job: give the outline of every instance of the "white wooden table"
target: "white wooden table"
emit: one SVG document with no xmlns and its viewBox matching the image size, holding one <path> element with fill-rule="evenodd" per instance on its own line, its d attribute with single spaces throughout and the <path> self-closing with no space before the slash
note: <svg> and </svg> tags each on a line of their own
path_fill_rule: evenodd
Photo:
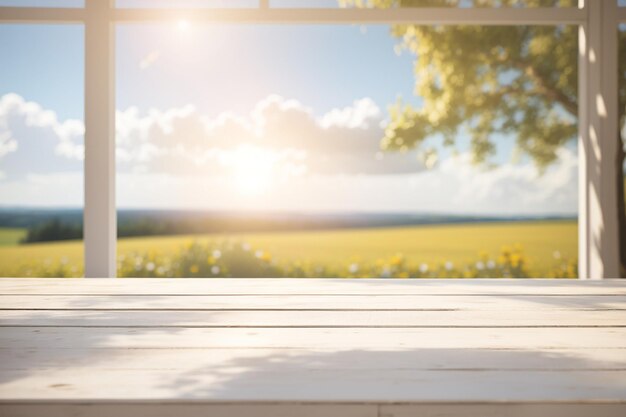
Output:
<svg viewBox="0 0 626 417">
<path fill-rule="evenodd" d="M 221 280 L 217 279 L 159 280 L 100 280 L 0 279 L 0 416 L 71 416 L 100 417 L 187 416 L 358 417 L 445 416 L 502 417 L 513 416 L 626 417 L 626 281 L 486 280 Z"/>
</svg>

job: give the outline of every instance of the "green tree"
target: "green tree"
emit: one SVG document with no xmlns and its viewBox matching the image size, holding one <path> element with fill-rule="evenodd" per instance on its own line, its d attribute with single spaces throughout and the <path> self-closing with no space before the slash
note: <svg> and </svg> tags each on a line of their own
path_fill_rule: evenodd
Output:
<svg viewBox="0 0 626 417">
<path fill-rule="evenodd" d="M 417 108 L 400 100 L 390 107 L 390 121 L 381 144 L 385 150 L 404 150 L 421 147 L 427 153 L 431 153 L 426 139 L 439 135 L 446 146 L 456 147 L 461 130 L 471 137 L 471 150 L 475 164 L 485 164 L 495 152 L 494 133 L 514 135 L 519 154 L 530 156 L 541 172 L 558 158 L 558 150 L 577 136 L 578 26 L 481 26 L 475 25 L 429 26 L 401 24 L 391 26 L 392 35 L 399 39 L 398 48 L 414 54 L 415 94 L 423 99 L 423 105 Z M 476 7 L 569 7 L 577 5 L 577 0 L 339 0 L 341 6 L 388 8 L 393 7 L 456 7 L 470 5 Z M 623 168 L 625 155 L 622 140 L 618 135 L 619 153 L 616 157 L 619 179 L 620 247 L 622 265 L 626 265 L 626 209 L 624 203 Z M 619 114 L 620 126 L 624 125 L 626 114 L 626 48 L 622 47 L 619 56 L 620 69 Z M 626 32 L 620 31 L 620 44 L 626 45 Z"/>
</svg>

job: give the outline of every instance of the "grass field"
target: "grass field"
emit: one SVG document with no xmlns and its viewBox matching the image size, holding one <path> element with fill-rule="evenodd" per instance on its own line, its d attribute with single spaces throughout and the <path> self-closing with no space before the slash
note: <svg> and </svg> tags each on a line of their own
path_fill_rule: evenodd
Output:
<svg viewBox="0 0 626 417">
<path fill-rule="evenodd" d="M 18 228 L 0 228 L 0 247 L 5 246 L 10 246 L 17 245 L 26 235 L 26 230 Z"/>
<path fill-rule="evenodd" d="M 279 264 L 296 261 L 306 261 L 317 264 L 332 265 L 345 265 L 349 262 L 372 262 L 401 253 L 409 263 L 418 264 L 423 263 L 430 264 L 448 262 L 463 264 L 476 261 L 479 253 L 486 252 L 491 257 L 497 257 L 503 246 L 522 247 L 532 277 L 546 275 L 559 259 L 575 260 L 577 256 L 577 226 L 575 221 L 529 222 L 468 224 L 374 229 L 360 229 L 231 235 L 227 236 L 178 236 L 119 239 L 119 254 L 156 252 L 161 256 L 167 256 L 195 240 L 204 241 L 230 239 L 247 242 L 254 248 L 271 254 L 273 260 Z M 5 246 L 0 247 L 0 276 L 19 275 L 36 263 L 62 261 L 82 271 L 83 246 L 81 242 L 74 242 Z M 20 232 L 13 229 L 0 229 L 0 242 L 10 242 Z"/>
</svg>

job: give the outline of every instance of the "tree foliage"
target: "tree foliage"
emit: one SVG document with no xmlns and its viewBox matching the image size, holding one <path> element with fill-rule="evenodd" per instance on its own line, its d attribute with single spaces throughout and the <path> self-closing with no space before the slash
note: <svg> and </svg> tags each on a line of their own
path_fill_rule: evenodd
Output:
<svg viewBox="0 0 626 417">
<path fill-rule="evenodd" d="M 426 139 L 435 135 L 443 135 L 444 145 L 456 146 L 461 130 L 471 137 L 471 150 L 476 163 L 486 162 L 496 149 L 494 134 L 510 134 L 516 138 L 517 149 L 523 154 L 530 156 L 541 169 L 557 159 L 557 150 L 575 138 L 577 133 L 578 43 L 578 27 L 573 25 L 545 26 L 487 26 L 471 25 L 427 26 L 402 24 L 392 26 L 392 34 L 400 40 L 398 47 L 414 54 L 415 95 L 422 98 L 423 104 L 417 107 L 400 100 L 390 107 L 390 121 L 382 141 L 382 148 L 389 150 L 405 150 L 423 145 Z M 578 5 L 576 0 L 339 0 L 345 6 L 388 8 L 393 7 L 569 7 Z M 620 59 L 620 82 L 626 87 L 626 48 L 622 48 Z M 626 102 L 626 92 L 623 87 L 620 92 L 620 108 L 622 121 Z M 620 43 L 626 42 L 626 32 L 620 32 Z"/>
<path fill-rule="evenodd" d="M 57 218 L 55 218 L 48 221 L 31 226 L 28 230 L 27 234 L 22 243 L 48 242 L 57 241 L 81 239 L 83 234 L 82 231 L 82 224 L 78 223 L 67 223 L 63 222 Z"/>
</svg>

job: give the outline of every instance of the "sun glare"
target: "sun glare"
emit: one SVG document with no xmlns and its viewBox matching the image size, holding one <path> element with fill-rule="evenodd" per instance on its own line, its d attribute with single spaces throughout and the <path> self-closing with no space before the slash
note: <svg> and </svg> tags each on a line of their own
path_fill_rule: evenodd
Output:
<svg viewBox="0 0 626 417">
<path fill-rule="evenodd" d="M 188 20 L 182 19 L 177 22 L 176 26 L 179 32 L 185 33 L 189 32 L 191 28 L 191 24 Z"/>
<path fill-rule="evenodd" d="M 273 180 L 273 174 L 275 162 L 275 157 L 270 151 L 255 147 L 249 146 L 244 146 L 237 149 L 231 156 L 226 163 L 231 169 L 232 180 L 238 191 L 242 194 L 250 196 L 257 196 L 265 193 L 271 187 Z"/>
</svg>

